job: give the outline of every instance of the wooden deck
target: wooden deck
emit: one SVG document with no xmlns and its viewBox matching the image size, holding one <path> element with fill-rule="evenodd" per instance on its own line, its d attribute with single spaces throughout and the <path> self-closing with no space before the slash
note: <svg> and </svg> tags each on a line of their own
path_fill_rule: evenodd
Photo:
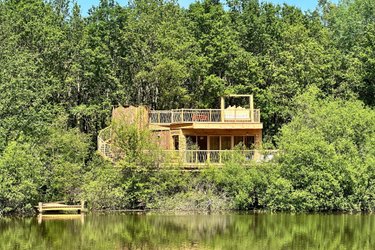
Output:
<svg viewBox="0 0 375 250">
<path fill-rule="evenodd" d="M 65 204 L 62 202 L 57 202 L 45 203 L 39 202 L 38 206 L 37 207 L 39 213 L 42 214 L 43 214 L 43 212 L 53 211 L 56 212 L 77 212 L 75 213 L 87 212 L 87 209 L 85 209 L 85 202 L 83 201 L 82 200 L 80 205 L 69 205 Z"/>
<path fill-rule="evenodd" d="M 226 109 L 185 109 L 163 110 L 151 110 L 149 113 L 149 124 L 167 124 L 196 123 L 222 123 L 226 124 L 231 123 L 260 123 L 260 109 L 252 109 L 254 110 L 239 108 L 228 108 Z"/>
</svg>

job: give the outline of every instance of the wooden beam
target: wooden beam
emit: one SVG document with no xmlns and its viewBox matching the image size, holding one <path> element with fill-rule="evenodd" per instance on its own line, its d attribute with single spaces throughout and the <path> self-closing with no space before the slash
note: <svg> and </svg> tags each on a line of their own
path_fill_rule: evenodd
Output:
<svg viewBox="0 0 375 250">
<path fill-rule="evenodd" d="M 229 97 L 249 97 L 252 95 L 246 94 L 232 94 L 228 95 L 225 96 Z"/>
</svg>

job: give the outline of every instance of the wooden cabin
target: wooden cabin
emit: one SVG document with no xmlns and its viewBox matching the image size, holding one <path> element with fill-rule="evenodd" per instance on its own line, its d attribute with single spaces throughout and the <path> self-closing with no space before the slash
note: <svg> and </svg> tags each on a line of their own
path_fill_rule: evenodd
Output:
<svg viewBox="0 0 375 250">
<path fill-rule="evenodd" d="M 260 110 L 254 108 L 253 95 L 230 95 L 220 98 L 220 109 L 190 109 L 160 110 L 151 110 L 149 113 L 149 127 L 158 137 L 160 141 L 160 145 L 164 150 L 178 151 L 182 153 L 185 163 L 203 163 L 207 162 L 214 163 L 222 163 L 223 154 L 227 154 L 238 145 L 247 150 L 241 151 L 248 154 L 247 157 L 252 159 L 256 157 L 254 149 L 256 146 L 260 146 L 262 139 L 262 131 L 263 125 L 260 121 Z M 225 105 L 228 98 L 244 98 L 248 100 L 247 107 Z"/>
<path fill-rule="evenodd" d="M 257 160 L 262 157 L 255 148 L 260 147 L 262 140 L 262 131 L 263 125 L 260 120 L 260 109 L 254 109 L 253 95 L 229 95 L 220 98 L 220 109 L 184 109 L 162 110 L 149 110 L 145 107 L 120 107 L 113 110 L 113 119 L 128 122 L 136 122 L 139 126 L 148 128 L 155 137 L 161 149 L 180 159 L 183 164 L 191 164 L 222 163 L 225 156 L 229 154 L 240 147 L 247 160 Z M 246 99 L 246 103 L 242 106 L 230 105 L 226 103 L 228 99 L 236 99 L 238 98 Z M 99 151 L 101 151 L 101 145 L 99 145 Z"/>
</svg>

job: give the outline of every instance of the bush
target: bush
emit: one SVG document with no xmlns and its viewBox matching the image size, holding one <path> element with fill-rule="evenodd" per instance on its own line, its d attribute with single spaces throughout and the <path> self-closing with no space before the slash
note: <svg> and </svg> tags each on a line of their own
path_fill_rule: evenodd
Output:
<svg viewBox="0 0 375 250">
<path fill-rule="evenodd" d="M 297 98 L 295 114 L 292 121 L 282 128 L 279 143 L 280 148 L 283 152 L 280 163 L 280 174 L 289 192 L 286 196 L 295 210 L 327 211 L 338 210 L 373 210 L 374 196 L 370 195 L 369 190 L 373 190 L 373 175 L 369 170 L 373 164 L 375 157 L 374 149 L 375 133 L 375 111 L 367 108 L 359 101 L 347 101 L 330 98 L 322 98 L 318 90 L 312 87 L 309 92 Z M 272 205 L 271 208 L 280 209 L 279 207 Z M 274 191 L 275 199 L 278 193 Z M 268 191 L 271 197 L 273 192 Z M 276 183 L 280 183 L 279 179 Z"/>
<path fill-rule="evenodd" d="M 10 213 L 33 213 L 33 205 L 37 204 L 40 198 L 40 191 L 43 181 L 43 166 L 39 158 L 38 152 L 36 152 L 34 147 L 27 143 L 20 141 L 13 141 L 8 144 L 0 158 L 0 215 Z"/>
<path fill-rule="evenodd" d="M 215 188 L 218 195 L 225 194 L 231 202 L 231 208 L 242 210 L 265 208 L 264 197 L 269 180 L 274 174 L 273 169 L 273 164 L 269 163 L 258 164 L 254 163 L 250 165 L 246 164 L 242 154 L 239 152 L 225 162 L 223 168 L 218 168 L 215 166 L 203 171 L 201 175 L 203 180 Z"/>
<path fill-rule="evenodd" d="M 121 209 L 125 208 L 125 196 L 121 184 L 122 177 L 121 170 L 115 167 L 109 162 L 104 160 L 99 156 L 95 156 L 93 160 L 89 165 L 89 169 L 84 176 L 83 181 L 82 191 L 81 198 L 87 201 L 88 206 L 93 210 L 112 209 Z"/>
</svg>

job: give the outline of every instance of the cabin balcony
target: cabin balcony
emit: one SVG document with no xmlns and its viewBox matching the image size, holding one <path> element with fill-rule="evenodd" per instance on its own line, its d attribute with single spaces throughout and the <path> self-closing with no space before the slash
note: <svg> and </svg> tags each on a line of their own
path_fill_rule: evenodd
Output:
<svg viewBox="0 0 375 250">
<path fill-rule="evenodd" d="M 164 160 L 165 164 L 178 164 L 182 165 L 186 168 L 192 167 L 195 168 L 201 166 L 205 166 L 210 164 L 219 165 L 223 165 L 224 163 L 235 159 L 236 161 L 240 160 L 244 165 L 248 165 L 252 162 L 266 162 L 271 160 L 278 154 L 278 150 L 164 150 L 163 152 Z"/>
<path fill-rule="evenodd" d="M 185 109 L 163 110 L 153 110 L 149 112 L 149 124 L 164 125 L 187 123 L 260 123 L 260 109 L 253 109 L 253 110 L 242 108 L 234 108 L 218 109 Z"/>
</svg>

